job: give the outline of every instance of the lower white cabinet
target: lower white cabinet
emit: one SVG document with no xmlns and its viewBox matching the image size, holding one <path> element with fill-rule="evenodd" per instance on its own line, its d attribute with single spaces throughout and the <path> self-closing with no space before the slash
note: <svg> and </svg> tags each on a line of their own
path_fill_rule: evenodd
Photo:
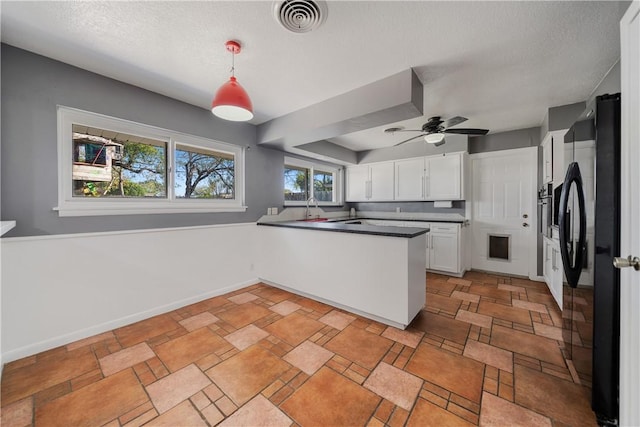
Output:
<svg viewBox="0 0 640 427">
<path fill-rule="evenodd" d="M 460 224 L 455 224 L 431 223 L 428 245 L 429 262 L 427 268 L 434 270 L 443 271 L 454 273 L 461 273 L 460 252 Z"/>
<path fill-rule="evenodd" d="M 562 261 L 560 253 L 560 248 L 559 241 L 555 239 L 551 239 L 545 236 L 544 238 L 543 251 L 544 260 L 543 269 L 545 281 L 550 291 L 557 303 L 560 309 L 562 309 L 563 283 L 563 272 Z"/>
<path fill-rule="evenodd" d="M 374 221 L 368 220 L 367 222 L 373 225 L 390 225 L 410 227 L 429 228 L 430 232 L 426 234 L 426 244 L 427 248 L 425 269 L 441 272 L 452 273 L 458 275 L 463 274 L 461 250 L 462 246 L 460 242 L 461 238 L 461 225 L 456 223 L 423 222 L 419 221 Z"/>
</svg>

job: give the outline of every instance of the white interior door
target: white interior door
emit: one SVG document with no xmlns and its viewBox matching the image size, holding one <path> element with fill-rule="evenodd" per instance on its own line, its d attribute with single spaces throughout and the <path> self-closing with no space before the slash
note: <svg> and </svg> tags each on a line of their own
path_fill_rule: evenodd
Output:
<svg viewBox="0 0 640 427">
<path fill-rule="evenodd" d="M 537 146 L 519 149 L 477 154 L 471 155 L 473 183 L 472 231 L 473 235 L 472 268 L 481 270 L 526 276 L 536 276 L 537 256 L 536 246 L 537 214 L 534 197 L 537 172 Z"/>
<path fill-rule="evenodd" d="M 622 130 L 621 155 L 621 254 L 624 258 L 630 255 L 640 257 L 640 119 L 640 46 L 640 2 L 637 0 L 632 3 L 621 21 L 621 120 Z M 640 426 L 640 366 L 638 362 L 640 351 L 640 271 L 625 267 L 621 272 L 620 370 L 620 424 L 624 426 Z"/>
</svg>

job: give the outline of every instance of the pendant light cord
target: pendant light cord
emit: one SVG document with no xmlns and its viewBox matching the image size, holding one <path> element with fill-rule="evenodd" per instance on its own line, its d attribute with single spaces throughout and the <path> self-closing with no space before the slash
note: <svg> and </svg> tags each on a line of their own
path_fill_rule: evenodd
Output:
<svg viewBox="0 0 640 427">
<path fill-rule="evenodd" d="M 232 66 L 230 72 L 231 70 L 232 77 L 235 77 L 235 53 L 233 52 L 231 52 L 232 56 Z"/>
</svg>

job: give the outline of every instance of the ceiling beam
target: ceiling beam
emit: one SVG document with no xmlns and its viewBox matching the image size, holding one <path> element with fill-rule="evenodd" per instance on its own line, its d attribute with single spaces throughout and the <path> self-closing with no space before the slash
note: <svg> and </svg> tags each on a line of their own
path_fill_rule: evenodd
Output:
<svg viewBox="0 0 640 427">
<path fill-rule="evenodd" d="M 417 117 L 423 116 L 423 86 L 413 70 L 409 69 L 367 85 L 261 124 L 257 129 L 257 142 L 287 151 L 296 146 L 335 137 L 346 134 Z"/>
</svg>

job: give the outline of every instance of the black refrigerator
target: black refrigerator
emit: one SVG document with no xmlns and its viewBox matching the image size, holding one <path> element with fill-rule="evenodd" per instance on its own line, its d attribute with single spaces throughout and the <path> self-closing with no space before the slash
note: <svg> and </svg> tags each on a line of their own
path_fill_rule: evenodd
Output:
<svg viewBox="0 0 640 427">
<path fill-rule="evenodd" d="M 612 265 L 613 257 L 619 253 L 620 207 L 620 94 L 599 96 L 576 121 L 565 136 L 565 150 L 566 175 L 558 208 L 560 248 L 565 276 L 563 315 L 563 334 L 565 342 L 565 355 L 572 363 L 580 382 L 587 387 L 591 385 L 592 407 L 601 426 L 618 425 L 619 403 L 619 335 L 620 323 L 619 300 L 619 270 Z M 593 162 L 580 161 L 576 153 L 586 143 L 593 145 Z M 593 283 L 579 283 L 580 277 L 591 265 Z M 582 181 L 587 173 L 592 178 Z"/>
</svg>

